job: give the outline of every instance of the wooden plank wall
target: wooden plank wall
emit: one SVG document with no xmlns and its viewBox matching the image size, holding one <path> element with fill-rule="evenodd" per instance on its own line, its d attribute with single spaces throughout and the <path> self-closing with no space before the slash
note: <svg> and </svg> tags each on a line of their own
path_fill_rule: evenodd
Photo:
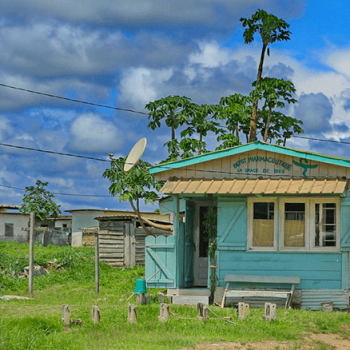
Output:
<svg viewBox="0 0 350 350">
<path fill-rule="evenodd" d="M 99 241 L 99 255 L 100 259 L 106 261 L 109 265 L 117 267 L 124 267 L 124 225 L 123 221 L 104 221 L 100 222 Z"/>
<path fill-rule="evenodd" d="M 106 261 L 109 265 L 117 267 L 134 267 L 136 264 L 144 266 L 145 264 L 145 239 L 147 235 L 142 227 L 136 227 L 136 222 L 134 221 L 112 220 L 100 221 L 99 241 L 100 253 L 99 255 L 100 259 Z M 154 235 L 169 235 L 169 233 L 152 227 L 148 227 L 149 231 Z"/>
</svg>

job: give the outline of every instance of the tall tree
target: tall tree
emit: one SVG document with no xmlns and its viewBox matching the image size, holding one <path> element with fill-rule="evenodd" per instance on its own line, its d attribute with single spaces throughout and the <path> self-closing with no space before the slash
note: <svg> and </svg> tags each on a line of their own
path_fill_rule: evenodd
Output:
<svg viewBox="0 0 350 350">
<path fill-rule="evenodd" d="M 215 118 L 219 120 L 223 120 L 226 126 L 226 130 L 221 128 L 221 135 L 217 137 L 217 141 L 223 143 L 215 149 L 217 150 L 236 146 L 240 144 L 240 131 L 242 131 L 247 134 L 250 119 L 251 115 L 251 97 L 239 94 L 235 94 L 227 97 L 222 97 L 216 110 Z"/>
<path fill-rule="evenodd" d="M 271 78 L 265 77 L 267 78 L 261 78 L 259 82 L 254 82 L 253 85 L 256 88 L 250 94 L 252 98 L 253 103 L 253 107 L 261 100 L 263 104 L 261 110 L 258 110 L 257 117 L 258 122 L 262 116 L 267 109 L 268 112 L 265 124 L 264 129 L 263 141 L 266 142 L 269 134 L 269 127 L 271 120 L 271 114 L 275 108 L 284 108 L 286 103 L 293 104 L 298 101 L 293 97 L 296 90 L 293 83 L 282 79 Z"/>
<path fill-rule="evenodd" d="M 287 29 L 291 26 L 283 20 L 271 14 L 269 14 L 265 11 L 260 9 L 250 18 L 241 18 L 240 20 L 246 28 L 243 35 L 245 44 L 248 44 L 254 41 L 254 34 L 259 33 L 263 44 L 258 69 L 256 82 L 257 86 L 261 79 L 262 75 L 265 55 L 266 51 L 269 56 L 270 53 L 268 45 L 278 41 L 289 41 L 291 32 Z M 250 126 L 250 142 L 253 142 L 257 140 L 256 134 L 256 130 L 258 119 L 258 101 L 254 101 L 251 117 Z"/>
<path fill-rule="evenodd" d="M 60 209 L 60 205 L 58 205 L 53 201 L 54 195 L 44 188 L 48 185 L 48 182 L 42 182 L 39 180 L 36 181 L 36 186 L 30 186 L 25 188 L 25 193 L 22 200 L 22 204 L 19 211 L 24 214 L 28 214 L 34 212 L 36 220 L 43 221 L 49 216 L 56 217 L 61 213 Z"/>
<path fill-rule="evenodd" d="M 171 140 L 164 144 L 168 149 L 169 159 L 168 157 L 168 161 L 175 160 L 180 156 L 179 149 L 179 144 L 176 138 L 175 132 L 178 127 L 182 125 L 189 119 L 188 110 L 191 106 L 191 100 L 184 96 L 169 96 L 149 103 L 144 107 L 150 111 L 148 119 L 150 120 L 148 126 L 153 130 L 160 127 L 163 120 L 167 126 L 171 128 Z"/>
<path fill-rule="evenodd" d="M 187 158 L 191 156 L 197 152 L 198 156 L 202 154 L 202 152 L 207 152 L 206 147 L 206 143 L 204 139 L 210 131 L 216 134 L 220 132 L 221 129 L 219 129 L 220 124 L 213 120 L 216 110 L 216 106 L 203 104 L 204 105 L 199 105 L 192 103 L 188 111 L 189 113 L 189 118 L 186 122 L 186 127 L 181 133 L 182 140 L 180 142 L 180 148 L 185 152 L 182 154 L 182 158 Z M 198 139 L 194 138 L 190 138 L 194 135 L 198 135 Z"/>
</svg>

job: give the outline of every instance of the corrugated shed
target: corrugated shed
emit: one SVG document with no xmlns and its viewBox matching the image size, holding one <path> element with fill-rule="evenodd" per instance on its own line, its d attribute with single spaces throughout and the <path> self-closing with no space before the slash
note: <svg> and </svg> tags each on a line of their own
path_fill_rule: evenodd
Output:
<svg viewBox="0 0 350 350">
<path fill-rule="evenodd" d="M 273 194 L 341 194 L 345 192 L 347 181 L 342 179 L 181 179 L 168 179 L 160 192 L 168 194 Z"/>
<path fill-rule="evenodd" d="M 322 310 L 322 307 L 321 303 L 326 302 L 333 301 L 333 307 L 337 309 L 345 309 L 349 308 L 349 296 L 346 290 L 322 289 L 306 289 L 301 291 L 301 309 Z"/>
</svg>

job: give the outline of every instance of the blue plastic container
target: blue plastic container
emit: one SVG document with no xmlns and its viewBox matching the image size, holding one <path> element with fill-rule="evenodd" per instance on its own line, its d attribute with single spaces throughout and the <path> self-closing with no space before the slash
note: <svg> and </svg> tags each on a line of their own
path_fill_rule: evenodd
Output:
<svg viewBox="0 0 350 350">
<path fill-rule="evenodd" d="M 146 284 L 146 280 L 144 279 L 136 279 L 135 287 L 134 292 L 136 294 L 140 294 L 138 293 L 145 294 L 147 293 Z"/>
</svg>

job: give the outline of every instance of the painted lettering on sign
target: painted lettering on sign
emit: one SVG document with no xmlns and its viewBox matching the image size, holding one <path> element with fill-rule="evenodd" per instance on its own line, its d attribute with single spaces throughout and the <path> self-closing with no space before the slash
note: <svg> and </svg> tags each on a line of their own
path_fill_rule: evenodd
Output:
<svg viewBox="0 0 350 350">
<path fill-rule="evenodd" d="M 246 158 L 242 158 L 244 159 L 241 159 L 235 163 L 234 162 L 233 166 L 235 169 L 239 167 L 241 165 L 246 163 Z"/>
<path fill-rule="evenodd" d="M 253 173 L 257 173 L 255 174 L 261 173 L 261 172 L 266 174 L 270 172 L 271 171 L 267 168 L 263 168 L 259 173 L 259 168 L 257 167 L 250 167 L 249 168 L 249 164 L 254 162 L 257 163 L 263 162 L 266 163 L 274 164 L 283 168 L 284 169 L 274 169 L 274 173 L 277 174 L 284 174 L 286 170 L 287 171 L 290 171 L 292 168 L 292 164 L 290 164 L 282 160 L 272 157 L 256 156 L 252 156 L 254 157 L 243 158 L 234 163 L 233 166 L 237 171 L 238 172 Z M 247 164 L 248 166 L 247 168 L 242 169 L 241 166 Z"/>
</svg>

